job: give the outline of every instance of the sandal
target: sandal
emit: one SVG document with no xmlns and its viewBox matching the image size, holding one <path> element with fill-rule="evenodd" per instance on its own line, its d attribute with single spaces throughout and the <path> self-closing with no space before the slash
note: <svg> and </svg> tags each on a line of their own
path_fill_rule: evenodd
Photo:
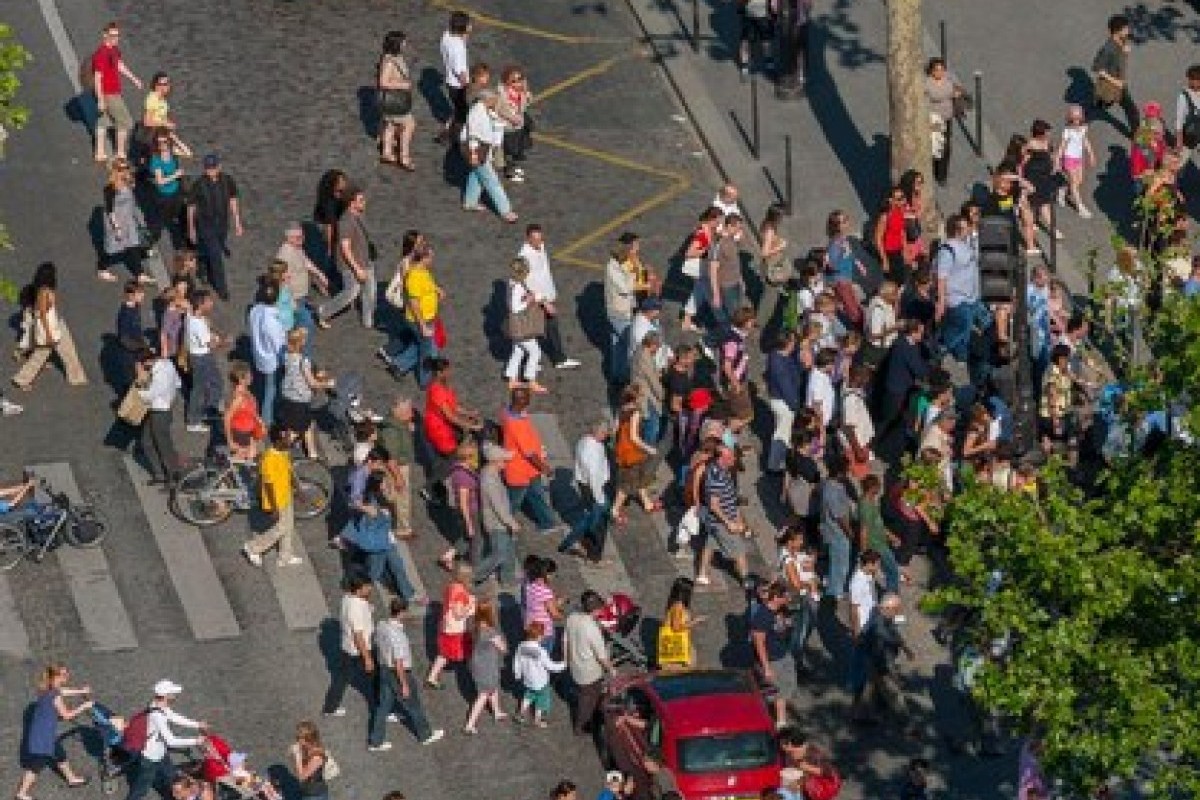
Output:
<svg viewBox="0 0 1200 800">
<path fill-rule="evenodd" d="M 397 159 L 385 157 L 381 155 L 379 158 L 379 164 L 395 165 L 398 163 Z"/>
<path fill-rule="evenodd" d="M 508 212 L 510 213 L 501 216 L 501 219 L 506 223 L 511 224 L 515 224 L 519 220 L 519 216 L 514 212 Z"/>
<path fill-rule="evenodd" d="M 97 272 L 97 278 L 105 282 L 116 282 L 118 277 L 110 271 L 106 269 Z"/>
<path fill-rule="evenodd" d="M 664 510 L 664 505 L 661 500 L 657 500 L 645 508 L 646 513 L 655 513 L 660 512 Z"/>
<path fill-rule="evenodd" d="M 396 161 L 396 165 L 400 168 L 409 172 L 415 172 L 416 168 L 411 159 L 400 159 Z"/>
<path fill-rule="evenodd" d="M 90 777 L 82 777 L 75 781 L 67 781 L 66 784 L 69 788 L 80 788 L 90 784 Z"/>
</svg>

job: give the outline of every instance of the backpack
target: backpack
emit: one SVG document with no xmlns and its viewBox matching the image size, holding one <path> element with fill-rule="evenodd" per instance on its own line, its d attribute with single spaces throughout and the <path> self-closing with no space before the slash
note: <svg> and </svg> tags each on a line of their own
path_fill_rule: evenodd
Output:
<svg viewBox="0 0 1200 800">
<path fill-rule="evenodd" d="M 1188 148 L 1194 148 L 1200 145 L 1200 109 L 1195 104 L 1189 91 L 1185 89 L 1181 92 L 1187 106 L 1187 112 L 1181 128 L 1182 140 L 1183 145 Z"/>
<path fill-rule="evenodd" d="M 157 710 L 152 707 L 147 707 L 130 716 L 122 733 L 120 743 L 121 749 L 132 755 L 139 755 L 145 748 L 149 738 L 149 715 Z"/>
</svg>

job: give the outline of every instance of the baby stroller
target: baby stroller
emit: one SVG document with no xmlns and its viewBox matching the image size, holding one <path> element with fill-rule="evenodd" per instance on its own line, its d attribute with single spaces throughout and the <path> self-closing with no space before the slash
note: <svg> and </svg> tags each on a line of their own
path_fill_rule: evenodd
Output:
<svg viewBox="0 0 1200 800">
<path fill-rule="evenodd" d="M 620 593 L 614 593 L 600 610 L 596 612 L 595 617 L 608 643 L 614 668 L 627 665 L 639 670 L 646 670 L 649 662 L 641 643 L 640 626 L 642 615 L 640 607 L 627 595 Z"/>
<path fill-rule="evenodd" d="M 136 759 L 121 747 L 122 733 L 124 726 L 124 719 L 117 716 L 105 705 L 96 702 L 90 710 L 90 718 L 101 739 L 101 751 L 99 759 L 99 778 L 101 790 L 105 794 L 112 794 L 116 791 L 119 779 L 136 763 Z"/>
<path fill-rule="evenodd" d="M 189 775 L 212 786 L 217 800 L 282 800 L 281 794 L 269 780 L 250 771 L 246 765 L 246 754 L 234 751 L 226 740 L 209 732 L 197 750 L 198 758 L 189 765 L 182 768 Z"/>
<path fill-rule="evenodd" d="M 361 373 L 351 371 L 339 375 L 336 379 L 334 388 L 329 392 L 329 398 L 326 409 L 330 419 L 332 439 L 347 453 L 352 452 L 354 445 L 354 425 L 370 416 L 370 411 L 364 408 L 362 400 L 366 384 Z"/>
</svg>

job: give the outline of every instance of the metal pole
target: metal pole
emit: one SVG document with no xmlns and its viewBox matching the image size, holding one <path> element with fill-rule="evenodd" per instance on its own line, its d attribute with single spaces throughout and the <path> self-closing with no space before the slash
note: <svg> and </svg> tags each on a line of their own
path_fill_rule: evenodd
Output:
<svg viewBox="0 0 1200 800">
<path fill-rule="evenodd" d="M 756 160 L 760 160 L 760 129 L 758 95 L 758 81 L 755 73 L 751 73 L 751 105 L 752 145 L 753 155 Z"/>
<path fill-rule="evenodd" d="M 982 133 L 983 127 L 982 104 L 982 72 L 976 71 L 974 74 L 974 80 L 975 96 L 974 100 L 975 120 L 975 130 L 974 143 L 977 156 L 982 157 L 983 153 Z"/>
<path fill-rule="evenodd" d="M 700 0 L 693 0 L 692 5 L 693 16 L 692 23 L 692 33 L 691 42 L 693 51 L 698 54 L 700 47 Z"/>
<path fill-rule="evenodd" d="M 940 56 L 944 63 L 947 61 L 947 30 L 945 20 L 939 20 L 939 34 Z"/>
<path fill-rule="evenodd" d="M 785 213 L 790 216 L 793 212 L 793 179 L 792 158 L 791 139 L 790 135 L 784 135 L 785 177 Z"/>
</svg>

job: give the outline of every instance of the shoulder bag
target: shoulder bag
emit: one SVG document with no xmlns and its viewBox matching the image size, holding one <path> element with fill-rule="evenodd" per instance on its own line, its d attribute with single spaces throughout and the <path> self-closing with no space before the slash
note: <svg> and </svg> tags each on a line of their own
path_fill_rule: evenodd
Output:
<svg viewBox="0 0 1200 800">
<path fill-rule="evenodd" d="M 521 341 L 542 337 L 545 332 L 545 313 L 541 305 L 531 298 L 521 312 L 513 312 L 510 305 L 508 317 L 506 323 L 508 337 L 513 341 Z M 523 281 L 520 285 L 527 294 L 533 295 Z"/>
<path fill-rule="evenodd" d="M 411 113 L 413 104 L 412 89 L 389 89 L 379 88 L 378 93 L 378 99 L 379 111 L 383 117 L 400 117 Z M 405 71 L 399 65 L 394 57 L 385 56 L 383 64 L 388 66 L 402 77 L 407 78 Z"/>
<path fill-rule="evenodd" d="M 117 413 L 118 418 L 132 426 L 136 427 L 141 425 L 149 410 L 144 400 L 139 393 L 139 386 L 135 384 L 130 386 L 123 398 L 118 408 Z"/>
</svg>

